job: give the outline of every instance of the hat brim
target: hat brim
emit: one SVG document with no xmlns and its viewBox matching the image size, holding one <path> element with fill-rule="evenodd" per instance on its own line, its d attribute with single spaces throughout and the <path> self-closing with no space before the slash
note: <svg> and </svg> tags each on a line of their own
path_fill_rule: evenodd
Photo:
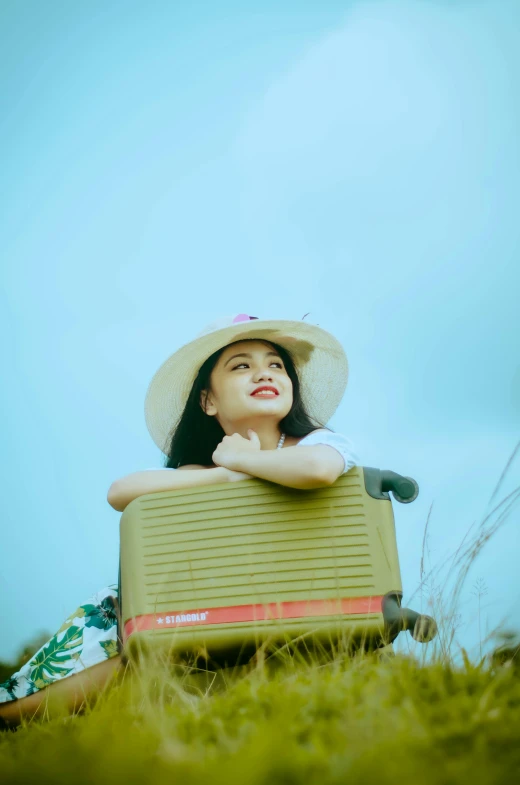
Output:
<svg viewBox="0 0 520 785">
<path fill-rule="evenodd" d="M 278 344 L 289 351 L 294 359 L 300 381 L 302 401 L 308 414 L 316 423 L 325 425 L 336 410 L 343 396 L 348 380 L 348 361 L 343 347 L 335 337 L 318 326 L 303 322 L 288 320 L 255 319 L 231 325 L 198 337 L 175 352 L 160 366 L 150 382 L 145 399 L 145 419 L 147 427 L 154 442 L 164 454 L 168 454 L 172 433 L 179 421 L 200 367 L 214 352 L 236 341 L 255 338 Z"/>
</svg>

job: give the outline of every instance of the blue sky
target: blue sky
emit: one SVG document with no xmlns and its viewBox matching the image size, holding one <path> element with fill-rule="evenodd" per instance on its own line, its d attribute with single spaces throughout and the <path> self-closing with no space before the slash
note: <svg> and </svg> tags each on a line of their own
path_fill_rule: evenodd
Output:
<svg viewBox="0 0 520 785">
<path fill-rule="evenodd" d="M 394 505 L 405 599 L 417 589 L 424 527 L 430 508 L 429 543 L 431 562 L 445 567 L 470 526 L 490 510 L 489 498 L 520 437 L 519 231 L 517 217 L 520 193 L 519 10 L 516 0 L 375 2 L 173 4 L 95 1 L 90 3 L 6 2 L 0 11 L 0 134 L 3 183 L 0 216 L 3 252 L 0 306 L 3 352 L 1 473 L 4 481 L 0 575 L 0 658 L 8 659 L 39 630 L 54 632 L 69 613 L 94 592 L 117 579 L 119 515 L 105 501 L 112 480 L 143 467 L 162 466 L 162 456 L 146 431 L 142 406 L 149 381 L 165 358 L 217 317 L 241 312 L 310 320 L 333 332 L 344 344 L 351 368 L 346 395 L 330 425 L 353 439 L 363 464 L 410 474 L 420 483 L 420 495 L 412 505 Z M 517 504 L 471 568 L 461 599 L 459 641 L 475 653 L 479 645 L 475 580 L 485 580 L 481 629 L 489 632 L 500 620 L 520 630 L 520 583 L 517 574 L 519 512 Z M 495 502 L 520 486 L 517 454 Z"/>
</svg>

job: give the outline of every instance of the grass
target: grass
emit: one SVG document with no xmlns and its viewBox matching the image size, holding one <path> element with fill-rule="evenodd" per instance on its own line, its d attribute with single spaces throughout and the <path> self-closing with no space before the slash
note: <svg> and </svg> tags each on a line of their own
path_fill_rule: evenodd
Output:
<svg viewBox="0 0 520 785">
<path fill-rule="evenodd" d="M 469 783 L 475 785 L 516 781 L 520 770 L 520 671 L 510 662 L 505 665 L 473 665 L 468 660 L 458 669 L 440 663 L 425 665 L 410 657 L 399 656 L 381 662 L 375 654 L 340 657 L 323 664 L 297 662 L 289 655 L 276 662 L 267 661 L 235 673 L 224 671 L 212 673 L 176 668 L 158 662 L 143 670 L 128 669 L 111 684 L 96 703 L 81 715 L 34 722 L 15 732 L 0 735 L 0 770 L 2 783 L 112 783 L 114 776 L 127 783 L 161 783 L 181 781 L 186 785 L 229 785 L 324 784 L 362 781 L 384 783 Z"/>
<path fill-rule="evenodd" d="M 148 659 L 146 667 L 130 666 L 116 677 L 99 698 L 76 716 L 61 714 L 26 723 L 16 732 L 0 732 L 0 783 L 53 783 L 111 785 L 116 777 L 123 783 L 182 783 L 186 785 L 335 785 L 341 783 L 483 785 L 520 781 L 520 656 L 518 646 L 510 641 L 501 656 L 482 657 L 474 664 L 460 647 L 456 658 L 456 603 L 471 565 L 520 497 L 518 488 L 487 514 L 447 564 L 443 583 L 440 571 L 426 570 L 422 556 L 420 592 L 427 585 L 438 586 L 429 605 L 440 626 L 438 638 L 426 647 L 390 659 L 361 653 L 350 656 L 338 651 L 334 657 L 305 658 L 287 649 L 233 670 L 210 671 L 172 664 L 165 658 Z M 429 549 L 426 524 L 423 551 Z M 483 589 L 478 587 L 479 604 Z"/>
</svg>

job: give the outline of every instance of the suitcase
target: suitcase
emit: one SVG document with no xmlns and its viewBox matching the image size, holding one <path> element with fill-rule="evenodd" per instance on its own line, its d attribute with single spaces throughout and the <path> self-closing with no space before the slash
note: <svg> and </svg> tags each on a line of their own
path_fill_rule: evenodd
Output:
<svg viewBox="0 0 520 785">
<path fill-rule="evenodd" d="M 401 630 L 408 630 L 423 643 L 436 635 L 435 620 L 401 607 L 402 590 L 390 490 L 398 501 L 408 504 L 419 495 L 416 480 L 388 471 L 356 466 L 329 487 L 300 491 L 258 479 L 149 494 L 135 499 L 124 510 L 120 523 L 120 643 L 125 656 L 131 659 L 158 647 L 180 658 L 194 652 L 219 663 L 240 662 L 261 646 L 280 646 L 289 643 L 331 648 L 341 642 L 351 647 L 377 648 L 392 642 Z"/>
</svg>

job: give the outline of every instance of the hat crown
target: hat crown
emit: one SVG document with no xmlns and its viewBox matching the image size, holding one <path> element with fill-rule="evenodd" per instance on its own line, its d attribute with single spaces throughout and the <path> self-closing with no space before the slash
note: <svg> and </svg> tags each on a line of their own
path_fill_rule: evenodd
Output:
<svg viewBox="0 0 520 785">
<path fill-rule="evenodd" d="M 240 314 L 223 317 L 214 321 L 205 327 L 202 331 L 198 333 L 196 337 L 199 338 L 221 329 L 224 329 L 238 323 L 253 320 L 258 320 L 259 317 L 250 316 L 241 312 Z"/>
</svg>

